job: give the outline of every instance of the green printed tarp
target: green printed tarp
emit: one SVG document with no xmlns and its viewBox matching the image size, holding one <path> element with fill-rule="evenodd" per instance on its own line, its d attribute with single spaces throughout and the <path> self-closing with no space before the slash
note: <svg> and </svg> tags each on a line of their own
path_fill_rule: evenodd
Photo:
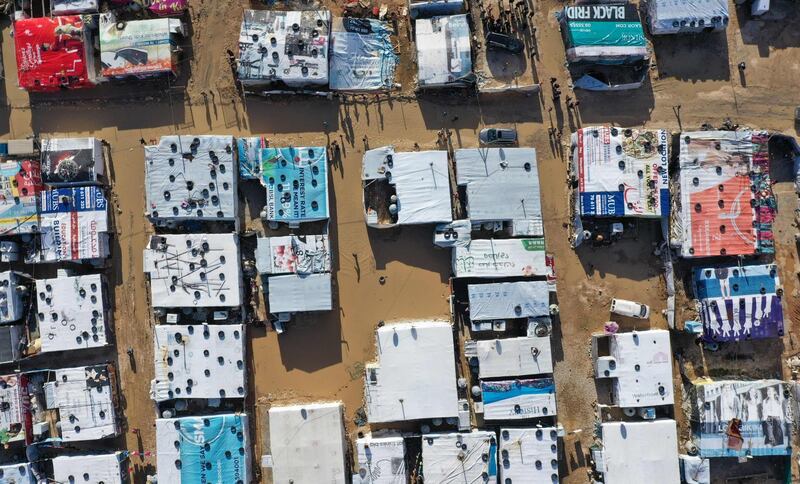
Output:
<svg viewBox="0 0 800 484">
<path fill-rule="evenodd" d="M 627 58 L 641 58 L 647 56 L 646 42 L 642 25 L 635 6 L 628 4 L 583 4 L 565 7 L 561 18 L 567 51 L 567 58 L 570 62 L 585 60 L 601 61 L 605 59 L 611 61 Z"/>
</svg>

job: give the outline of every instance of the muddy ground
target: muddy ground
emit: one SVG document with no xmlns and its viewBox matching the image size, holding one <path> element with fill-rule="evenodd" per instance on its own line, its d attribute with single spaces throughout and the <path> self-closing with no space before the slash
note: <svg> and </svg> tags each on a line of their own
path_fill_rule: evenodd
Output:
<svg viewBox="0 0 800 484">
<path fill-rule="evenodd" d="M 4 139 L 40 135 L 93 135 L 111 143 L 116 230 L 112 282 L 116 295 L 115 325 L 127 429 L 138 428 L 140 433 L 126 432 L 124 445 L 131 450 L 154 451 L 153 406 L 147 394 L 152 373 L 152 319 L 147 304 L 141 254 L 150 228 L 143 215 L 144 169 L 140 141 L 174 133 L 264 134 L 276 145 L 323 145 L 336 139 L 342 147 L 343 159 L 331 172 L 331 238 L 334 250 L 336 312 L 299 318 L 283 336 L 257 328 L 251 331 L 252 381 L 250 391 L 257 416 L 254 461 L 258 463 L 266 430 L 265 411 L 271 404 L 318 399 L 340 399 L 345 403 L 349 430 L 354 430 L 353 418 L 362 403 L 364 362 L 373 359 L 373 333 L 379 320 L 448 317 L 449 252 L 433 248 L 430 228 L 379 232 L 366 229 L 362 213 L 360 173 L 361 156 L 366 148 L 392 144 L 405 151 L 418 142 L 422 149 L 435 149 L 439 129 L 449 129 L 454 147 L 476 147 L 478 130 L 486 126 L 503 125 L 517 127 L 522 145 L 537 148 L 548 251 L 556 255 L 559 297 L 562 303 L 555 377 L 557 386 L 559 422 L 566 428 L 563 482 L 587 482 L 586 456 L 591 440 L 596 392 L 591 374 L 590 337 L 609 318 L 608 307 L 612 296 L 627 297 L 652 305 L 652 318 L 638 327 L 667 327 L 659 311 L 666 306 L 659 260 L 651 254 L 660 234 L 655 226 L 642 223 L 636 236 L 608 248 L 571 250 L 568 241 L 567 165 L 563 155 L 572 128 L 596 123 L 692 130 L 707 122 L 718 125 L 728 117 L 739 124 L 795 134 L 794 109 L 800 102 L 796 84 L 800 67 L 800 33 L 795 29 L 797 18 L 771 24 L 732 17 L 727 33 L 656 40 L 651 81 L 639 90 L 613 94 L 570 93 L 564 65 L 564 51 L 554 14 L 563 4 L 550 0 L 533 4 L 539 58 L 532 64 L 544 86 L 541 95 L 496 95 L 478 98 L 458 92 L 412 97 L 407 95 L 415 67 L 407 33 L 401 27 L 401 76 L 406 96 L 267 100 L 238 96 L 225 55 L 226 49 L 234 49 L 244 2 L 204 0 L 190 2 L 192 35 L 182 77 L 177 83 L 88 91 L 53 102 L 53 97 L 31 97 L 16 88 L 13 44 L 7 24 L 3 32 L 6 106 L 0 107 L 0 134 Z M 752 357 L 739 360 L 714 356 L 703 361 L 692 341 L 676 338 L 676 349 L 693 353 L 691 371 L 697 374 L 760 376 L 785 373 L 776 348 L 788 356 L 795 353 L 800 329 L 787 318 L 787 334 L 779 348 L 744 344 L 735 350 Z M 798 260 L 791 217 L 797 201 L 792 187 L 785 179 L 776 185 L 780 203 L 776 251 L 786 289 L 787 314 L 798 314 Z M 154 456 L 133 459 L 138 480 L 155 462 Z M 548 79 L 556 77 L 565 94 L 554 104 Z M 247 206 L 248 226 L 259 228 L 257 203 Z M 581 101 L 576 110 L 566 108 L 567 94 Z M 123 352 L 128 346 L 135 348 L 135 363 Z M 675 407 L 685 437 L 687 425 Z M 736 68 L 741 61 L 747 62 L 743 72 Z"/>
</svg>

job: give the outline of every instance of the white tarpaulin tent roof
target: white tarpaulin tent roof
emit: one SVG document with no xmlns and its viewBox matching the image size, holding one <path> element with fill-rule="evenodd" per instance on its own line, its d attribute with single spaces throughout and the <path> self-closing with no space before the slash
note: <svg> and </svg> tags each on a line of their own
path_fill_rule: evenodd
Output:
<svg viewBox="0 0 800 484">
<path fill-rule="evenodd" d="M 647 3 L 650 32 L 655 35 L 664 34 L 689 33 L 704 31 L 724 30 L 728 26 L 729 18 L 728 2 L 724 0 L 652 0 Z"/>
<path fill-rule="evenodd" d="M 87 275 L 36 280 L 37 317 L 41 339 L 41 352 L 47 352 L 94 348 L 108 345 L 107 334 L 108 327 L 104 279 L 100 274 Z"/>
<path fill-rule="evenodd" d="M 503 221 L 514 222 L 514 226 L 523 227 L 516 235 L 540 236 L 544 234 L 543 227 L 536 150 L 532 148 L 478 148 L 476 149 L 458 149 L 455 153 L 457 184 L 466 187 L 468 216 L 473 223 Z"/>
<path fill-rule="evenodd" d="M 549 335 L 543 337 L 533 336 L 488 340 L 481 340 L 476 342 L 480 378 L 509 377 L 548 374 L 553 372 L 551 344 Z"/>
<path fill-rule="evenodd" d="M 37 484 L 37 480 L 33 474 L 30 464 L 26 462 L 27 463 L 0 465 L 0 482 L 7 484 Z"/>
<path fill-rule="evenodd" d="M 395 436 L 375 437 L 369 434 L 356 440 L 357 465 L 357 471 L 354 475 L 354 484 L 403 484 L 407 482 L 408 476 L 405 460 L 405 447 L 403 437 L 399 435 Z"/>
<path fill-rule="evenodd" d="M 294 482 L 298 484 L 308 483 L 345 484 L 345 442 L 343 412 L 343 405 L 339 402 L 278 407 L 274 406 L 269 410 L 269 434 L 272 460 L 273 482 L 278 483 Z"/>
<path fill-rule="evenodd" d="M 332 309 L 332 290 L 330 273 L 316 273 L 312 274 L 291 274 L 268 277 L 269 293 L 269 310 L 271 314 L 319 311 L 328 311 Z"/>
<path fill-rule="evenodd" d="M 440 87 L 452 84 L 464 83 L 473 77 L 471 55 L 471 36 L 466 14 L 434 17 L 427 19 L 416 19 L 415 26 L 418 72 L 418 83 L 420 87 Z"/>
<path fill-rule="evenodd" d="M 500 283 L 472 284 L 468 285 L 469 309 L 469 316 L 471 321 L 478 321 L 500 319 L 537 317 L 549 315 L 549 307 L 550 285 L 545 281 L 520 281 L 522 282 Z"/>
<path fill-rule="evenodd" d="M 55 482 L 63 483 L 116 484 L 123 484 L 128 482 L 127 453 L 123 452 L 117 452 L 109 454 L 83 455 L 77 456 L 59 456 L 52 459 L 53 471 L 53 478 Z"/>
<path fill-rule="evenodd" d="M 144 252 L 144 272 L 150 276 L 151 301 L 154 308 L 189 307 L 239 307 L 242 303 L 241 269 L 238 240 L 236 234 L 172 234 L 151 236 L 149 245 Z"/>
<path fill-rule="evenodd" d="M 113 395 L 115 384 L 108 366 L 99 365 L 55 370 L 56 381 L 52 382 L 55 399 L 55 405 L 59 412 L 61 427 L 61 436 L 64 441 L 83 441 L 96 440 L 117 435 L 118 429 Z"/>
<path fill-rule="evenodd" d="M 20 381 L 20 376 L 16 375 L 8 375 L 4 376 L 0 376 L 0 400 L 4 405 L 0 406 L 0 432 L 5 433 L 8 442 L 12 442 L 25 439 L 25 423 L 23 395 L 23 390 Z"/>
<path fill-rule="evenodd" d="M 448 433 L 422 434 L 422 449 L 423 475 L 425 482 L 448 484 L 488 482 L 496 482 L 497 474 L 497 444 L 494 432 L 476 430 L 470 433 Z"/>
<path fill-rule="evenodd" d="M 243 325 L 204 325 L 170 326 L 159 325 L 154 328 L 154 352 L 155 378 L 151 385 L 152 398 L 157 401 L 163 401 L 175 398 L 242 398 L 246 397 L 245 352 L 245 338 Z"/>
<path fill-rule="evenodd" d="M 367 416 L 370 423 L 393 422 L 431 418 L 458 417 L 458 398 L 456 386 L 455 361 L 452 326 L 447 322 L 435 321 L 415 321 L 406 323 L 386 325 L 377 330 L 376 335 L 378 362 L 366 364 L 366 376 L 365 395 Z"/>
<path fill-rule="evenodd" d="M 20 274 L 14 271 L 4 271 L 0 273 L 0 323 L 7 323 L 20 320 L 25 315 L 25 309 L 17 286 L 21 283 Z"/>
<path fill-rule="evenodd" d="M 144 147 L 145 155 L 147 213 L 151 221 L 173 220 L 228 221 L 234 220 L 238 213 L 237 182 L 237 165 L 234 161 L 234 140 L 232 136 L 199 135 L 162 136 L 158 144 Z"/>
<path fill-rule="evenodd" d="M 558 437 L 556 428 L 552 427 L 542 428 L 516 428 L 500 429 L 500 455 L 499 460 L 502 464 L 500 468 L 500 483 L 519 484 L 559 484 Z"/>
<path fill-rule="evenodd" d="M 552 270 L 547 264 L 544 239 L 473 239 L 468 246 L 456 246 L 452 252 L 452 266 L 454 277 L 478 277 L 493 278 L 523 276 L 547 276 L 552 275 Z"/>
<path fill-rule="evenodd" d="M 605 484 L 626 484 L 636 482 L 657 482 L 661 484 L 676 484 L 680 482 L 679 473 L 677 428 L 676 421 L 669 419 L 638 422 L 609 422 L 601 424 L 602 440 L 602 450 L 593 452 L 598 473 L 603 474 Z"/>
<path fill-rule="evenodd" d="M 610 356 L 598 356 L 595 362 L 597 378 L 613 378 L 613 395 L 615 405 L 625 408 L 630 407 L 645 407 L 661 405 L 672 405 L 674 401 L 672 381 L 672 363 L 669 332 L 665 330 L 649 330 L 636 332 L 609 334 L 595 337 L 609 339 Z"/>
<path fill-rule="evenodd" d="M 446 151 L 395 152 L 393 147 L 388 146 L 367 151 L 363 157 L 362 181 L 385 179 L 395 188 L 397 196 L 397 224 L 404 225 L 452 222 L 452 211 L 448 156 Z"/>
</svg>

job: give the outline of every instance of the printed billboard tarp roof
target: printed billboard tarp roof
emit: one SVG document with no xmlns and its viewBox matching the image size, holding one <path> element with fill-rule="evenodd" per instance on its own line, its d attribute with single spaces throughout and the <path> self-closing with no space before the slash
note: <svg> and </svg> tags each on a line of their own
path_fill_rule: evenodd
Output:
<svg viewBox="0 0 800 484">
<path fill-rule="evenodd" d="M 19 19 L 14 22 L 14 37 L 19 84 L 21 88 L 31 91 L 56 91 L 63 87 L 72 88 L 93 86 L 93 75 L 90 70 L 91 63 L 87 62 L 87 49 L 90 45 L 86 38 L 83 20 L 80 16 L 56 16 L 35 18 Z"/>
<path fill-rule="evenodd" d="M 223 414 L 219 415 L 198 416 L 169 419 L 156 419 L 157 473 L 159 482 L 174 483 L 197 483 L 204 482 L 242 484 L 251 482 L 250 475 L 251 464 L 248 419 L 247 414 Z"/>
<path fill-rule="evenodd" d="M 694 432 L 694 441 L 698 448 L 701 457 L 725 457 L 791 455 L 791 435 L 793 423 L 788 399 L 785 395 L 786 383 L 778 380 L 730 381 L 697 382 L 692 390 L 695 395 L 695 407 L 692 413 L 698 419 Z"/>
<path fill-rule="evenodd" d="M 768 135 L 762 132 L 738 131 L 702 131 L 682 133 L 680 141 L 680 210 L 677 214 L 673 212 L 672 237 L 681 247 L 682 257 L 697 257 L 749 255 L 759 252 L 774 252 L 772 225 L 776 205 L 769 177 Z"/>
<path fill-rule="evenodd" d="M 331 272 L 331 257 L 328 235 L 290 235 L 275 237 L 257 237 L 256 262 L 257 268 L 261 274 L 287 274 L 294 273 L 305 274 Z"/>
<path fill-rule="evenodd" d="M 562 22 L 565 26 L 563 29 L 567 46 L 567 59 L 571 62 L 586 60 L 597 60 L 601 62 L 605 59 L 647 57 L 646 41 L 636 4 L 581 4 L 564 7 Z"/>
<path fill-rule="evenodd" d="M 556 401 L 554 380 L 550 378 L 542 378 L 538 379 L 510 380 L 502 381 L 480 382 L 483 405 L 483 415 L 485 420 L 515 420 L 545 417 L 551 417 L 556 415 Z"/>
<path fill-rule="evenodd" d="M 252 137 L 240 137 L 236 139 L 238 152 L 239 172 L 239 177 L 244 180 L 260 180 L 262 154 L 262 150 L 268 146 L 268 140 L 263 136 L 254 136 Z"/>
<path fill-rule="evenodd" d="M 578 203 L 581 216 L 635 217 L 666 217 L 670 210 L 668 170 L 670 137 L 666 130 L 651 130 L 625 129 L 605 126 L 579 129 L 572 137 L 573 174 L 578 181 Z"/>
<path fill-rule="evenodd" d="M 102 190 L 95 185 L 85 187 L 61 188 L 41 192 L 40 209 L 41 233 L 41 248 L 36 259 L 45 262 L 69 261 L 106 258 L 109 254 L 108 239 L 108 210 L 107 201 Z"/>
<path fill-rule="evenodd" d="M 328 84 L 328 69 L 330 12 L 325 10 L 293 11 L 258 10 L 245 10 L 239 38 L 239 61 L 237 76 L 242 84 L 273 84 L 280 81 L 290 87 L 323 86 Z"/>
<path fill-rule="evenodd" d="M 487 277 L 492 278 L 522 276 L 550 276 L 554 274 L 545 252 L 545 239 L 524 238 L 526 239 L 473 239 L 468 246 L 456 246 L 452 252 L 452 266 L 454 277 Z"/>
<path fill-rule="evenodd" d="M 132 75 L 146 75 L 170 72 L 175 72 L 177 68 L 173 35 L 183 33 L 183 27 L 180 20 L 167 18 L 129 21 L 118 21 L 113 14 L 100 15 L 100 56 L 103 76 L 110 77 Z"/>
<path fill-rule="evenodd" d="M 532 229 L 524 235 L 539 236 L 544 235 L 540 191 L 540 184 L 536 153 L 534 148 L 479 148 L 477 149 L 460 149 L 455 151 L 455 160 L 458 185 L 466 186 L 467 210 L 470 220 L 477 223 L 484 222 L 507 221 L 516 222 L 523 226 L 528 226 Z"/>
<path fill-rule="evenodd" d="M 261 170 L 262 182 L 266 187 L 267 199 L 267 220 L 280 222 L 293 223 L 316 221 L 328 219 L 328 186 L 327 155 L 325 147 L 292 147 L 288 148 L 262 148 Z"/>
<path fill-rule="evenodd" d="M 456 83 L 463 83 L 473 76 L 472 72 L 471 49 L 471 35 L 466 15 L 454 15 L 415 20 L 415 26 L 418 72 L 418 83 L 420 87 L 438 87 Z"/>
<path fill-rule="evenodd" d="M 694 269 L 695 294 L 701 305 L 700 315 L 703 323 L 705 338 L 715 341 L 735 341 L 749 339 L 773 338 L 782 336 L 784 331 L 783 309 L 781 303 L 782 290 L 776 264 L 699 268 Z"/>
<path fill-rule="evenodd" d="M 41 169 L 42 183 L 54 187 L 76 185 L 96 184 L 105 173 L 105 165 L 101 139 L 92 138 L 51 138 L 42 141 L 42 154 Z"/>
<path fill-rule="evenodd" d="M 38 232 L 39 228 L 39 222 L 37 202 L 37 195 L 43 190 L 39 162 L 34 160 L 23 160 L 21 161 L 11 161 L 0 163 L 0 236 L 7 235 L 28 234 Z"/>
<path fill-rule="evenodd" d="M 330 86 L 331 90 L 352 91 L 362 91 L 390 89 L 394 86 L 394 78 L 398 57 L 391 42 L 391 32 L 388 24 L 379 20 L 343 17 L 333 19 L 331 39 Z"/>
</svg>

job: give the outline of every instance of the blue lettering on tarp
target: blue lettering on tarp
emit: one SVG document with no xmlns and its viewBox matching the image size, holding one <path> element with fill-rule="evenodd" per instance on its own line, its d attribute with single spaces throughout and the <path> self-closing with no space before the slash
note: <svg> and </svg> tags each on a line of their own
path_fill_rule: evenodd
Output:
<svg viewBox="0 0 800 484">
<path fill-rule="evenodd" d="M 580 198 L 581 214 L 589 216 L 624 216 L 624 197 L 622 192 L 617 191 L 615 192 L 584 192 L 580 194 Z"/>
<path fill-rule="evenodd" d="M 71 188 L 60 188 L 47 191 L 42 197 L 42 213 L 65 213 L 72 212 L 105 211 L 107 208 L 107 201 L 102 190 L 94 186 L 89 187 Z"/>
</svg>

